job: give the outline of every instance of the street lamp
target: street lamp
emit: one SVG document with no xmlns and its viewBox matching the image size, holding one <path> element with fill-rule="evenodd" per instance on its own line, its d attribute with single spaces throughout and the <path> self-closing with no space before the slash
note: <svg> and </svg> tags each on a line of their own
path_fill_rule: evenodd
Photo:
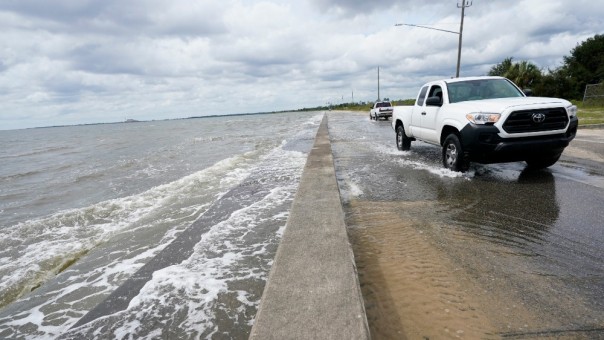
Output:
<svg viewBox="0 0 604 340">
<path fill-rule="evenodd" d="M 435 30 L 444 32 L 456 34 L 459 36 L 458 51 L 456 73 L 456 77 L 459 77 L 460 69 L 461 52 L 463 31 L 464 16 L 465 8 L 472 5 L 472 0 L 461 0 L 461 6 L 458 2 L 457 7 L 461 9 L 461 17 L 460 28 L 459 32 L 452 31 L 419 25 L 399 23 L 394 26 L 409 26 L 418 27 L 422 28 Z"/>
</svg>

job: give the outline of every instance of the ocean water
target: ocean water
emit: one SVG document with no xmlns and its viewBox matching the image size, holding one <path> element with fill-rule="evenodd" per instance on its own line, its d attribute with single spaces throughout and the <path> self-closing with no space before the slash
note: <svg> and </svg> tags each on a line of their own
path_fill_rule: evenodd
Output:
<svg viewBox="0 0 604 340">
<path fill-rule="evenodd" d="M 54 339 L 59 338 L 97 338 L 118 339 L 141 338 L 247 338 L 278 243 L 309 151 L 323 114 L 312 112 L 217 117 L 194 119 L 0 131 L 0 328 L 0 338 Z M 188 232 L 191 245 L 174 251 L 174 258 L 183 257 L 182 261 L 158 269 L 126 303 L 124 309 L 108 313 L 81 325 L 76 323 L 171 243 Z"/>
</svg>

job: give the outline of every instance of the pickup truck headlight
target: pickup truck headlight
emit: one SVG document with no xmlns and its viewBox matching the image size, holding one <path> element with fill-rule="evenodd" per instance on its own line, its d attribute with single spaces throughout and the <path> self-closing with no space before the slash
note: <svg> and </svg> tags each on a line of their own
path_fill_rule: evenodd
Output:
<svg viewBox="0 0 604 340">
<path fill-rule="evenodd" d="M 577 116 L 577 106 L 573 105 L 566 107 L 566 110 L 569 117 L 572 118 Z"/>
<path fill-rule="evenodd" d="M 470 113 L 466 115 L 466 117 L 469 121 L 475 124 L 483 125 L 486 124 L 493 124 L 497 122 L 500 118 L 500 114 L 498 113 Z"/>
</svg>

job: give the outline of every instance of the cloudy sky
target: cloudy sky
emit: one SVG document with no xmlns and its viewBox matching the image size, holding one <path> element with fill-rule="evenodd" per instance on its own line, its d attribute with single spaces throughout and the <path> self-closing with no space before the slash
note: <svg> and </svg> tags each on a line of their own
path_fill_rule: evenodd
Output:
<svg viewBox="0 0 604 340">
<path fill-rule="evenodd" d="M 454 34 L 433 30 L 393 25 L 400 23 L 423 25 L 458 32 L 461 13 L 455 0 L 130 0 L 1 0 L 0 5 L 0 130 L 56 125 L 122 121 L 126 119 L 150 120 L 219 114 L 276 111 L 352 101 L 371 101 L 377 98 L 377 66 L 381 71 L 381 95 L 393 99 L 412 98 L 420 85 L 429 80 L 455 76 L 458 37 Z M 465 13 L 461 76 L 484 75 L 495 64 L 507 57 L 531 61 L 544 69 L 557 67 L 577 44 L 594 35 L 604 33 L 604 6 L 600 0 L 475 0 Z"/>
</svg>

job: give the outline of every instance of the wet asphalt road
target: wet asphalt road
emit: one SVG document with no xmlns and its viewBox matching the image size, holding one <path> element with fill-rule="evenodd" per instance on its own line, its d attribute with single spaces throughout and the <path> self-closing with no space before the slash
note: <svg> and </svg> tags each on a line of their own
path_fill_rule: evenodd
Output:
<svg viewBox="0 0 604 340">
<path fill-rule="evenodd" d="M 370 121 L 366 113 L 329 112 L 329 129 L 337 177 L 373 339 L 507 338 L 518 339 L 604 339 L 604 130 L 581 130 L 559 162 L 548 169 L 536 172 L 526 172 L 524 162 L 488 165 L 473 164 L 466 174 L 461 175 L 441 168 L 440 148 L 414 141 L 409 152 L 396 151 L 394 134 L 389 121 Z"/>
</svg>

